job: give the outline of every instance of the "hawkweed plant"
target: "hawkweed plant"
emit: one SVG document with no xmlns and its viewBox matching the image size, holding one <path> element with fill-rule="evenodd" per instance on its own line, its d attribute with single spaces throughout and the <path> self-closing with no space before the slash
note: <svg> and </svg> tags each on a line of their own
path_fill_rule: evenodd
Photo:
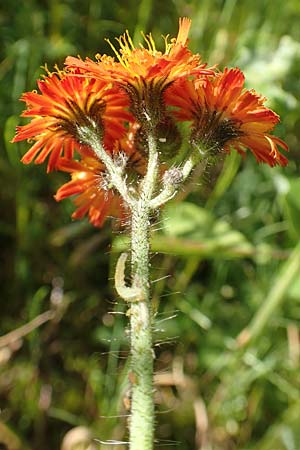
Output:
<svg viewBox="0 0 300 450">
<path fill-rule="evenodd" d="M 22 116 L 31 118 L 30 123 L 18 127 L 14 142 L 26 140 L 32 145 L 22 159 L 23 164 L 47 162 L 47 173 L 56 170 L 70 173 L 71 180 L 59 188 L 55 196 L 57 202 L 72 196 L 76 208 L 72 216 L 76 220 L 87 215 L 94 227 L 101 227 L 108 216 L 120 217 L 130 228 L 130 252 L 121 254 L 116 265 L 115 290 L 127 305 L 130 324 L 130 366 L 131 400 L 129 425 L 129 450 L 153 449 L 154 437 L 153 365 L 154 357 L 152 334 L 154 314 L 151 302 L 150 255 L 149 233 L 152 221 L 162 207 L 180 191 L 196 166 L 200 164 L 214 164 L 224 152 L 237 151 L 243 155 L 249 150 L 259 163 L 285 166 L 287 161 L 278 148 L 287 149 L 286 143 L 270 133 L 280 118 L 264 105 L 265 99 L 255 92 L 244 88 L 244 74 L 237 68 L 219 70 L 215 67 L 209 68 L 202 62 L 199 54 L 193 54 L 188 48 L 188 35 L 191 24 L 190 18 L 181 18 L 177 36 L 171 39 L 165 37 L 165 52 L 158 51 L 151 35 L 143 35 L 145 44 L 135 47 L 128 32 L 118 38 L 116 46 L 108 40 L 115 57 L 97 54 L 95 60 L 67 57 L 63 69 L 48 70 L 38 83 L 38 91 L 24 93 L 20 99 L 27 104 Z M 125 283 L 124 272 L 130 260 L 131 285 Z"/>
</svg>

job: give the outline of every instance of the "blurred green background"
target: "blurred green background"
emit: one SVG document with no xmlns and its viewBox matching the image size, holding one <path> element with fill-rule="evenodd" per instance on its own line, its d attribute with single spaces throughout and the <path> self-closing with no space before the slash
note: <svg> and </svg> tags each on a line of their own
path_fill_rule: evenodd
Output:
<svg viewBox="0 0 300 450">
<path fill-rule="evenodd" d="M 55 63 L 62 65 L 66 55 L 109 53 L 110 49 L 104 38 L 113 39 L 128 29 L 138 43 L 141 30 L 152 32 L 159 45 L 164 45 L 160 35 L 176 35 L 179 16 L 189 16 L 193 20 L 189 48 L 202 54 L 204 60 L 221 67 L 238 65 L 245 71 L 248 88 L 254 88 L 268 98 L 268 105 L 283 117 L 275 132 L 288 142 L 290 165 L 283 169 L 258 166 L 250 153 L 244 161 L 235 153 L 194 177 L 180 200 L 168 206 L 153 228 L 153 289 L 157 310 L 155 336 L 156 363 L 157 449 L 208 450 L 300 450 L 300 339 L 299 334 L 300 312 L 300 114 L 298 101 L 300 94 L 300 0 L 176 0 L 163 2 L 159 0 L 86 0 L 11 1 L 1 3 L 0 121 L 1 137 L 0 167 L 1 317 L 0 357 L 0 449 L 19 450 L 57 450 L 112 449 L 125 449 L 126 445 L 107 445 L 91 441 L 88 435 L 101 440 L 126 440 L 126 419 L 117 415 L 127 415 L 128 391 L 127 375 L 128 333 L 124 306 L 116 301 L 112 285 L 108 283 L 117 253 L 125 243 L 109 222 L 100 231 L 85 222 L 71 222 L 70 215 L 74 207 L 69 200 L 57 205 L 52 196 L 68 175 L 53 173 L 47 176 L 42 166 L 24 167 L 19 161 L 29 144 L 9 144 L 23 106 L 18 100 L 23 91 L 34 89 L 45 62 L 51 69 Z M 87 443 L 77 447 L 63 437 L 71 430 L 75 442 L 85 430 Z"/>
</svg>

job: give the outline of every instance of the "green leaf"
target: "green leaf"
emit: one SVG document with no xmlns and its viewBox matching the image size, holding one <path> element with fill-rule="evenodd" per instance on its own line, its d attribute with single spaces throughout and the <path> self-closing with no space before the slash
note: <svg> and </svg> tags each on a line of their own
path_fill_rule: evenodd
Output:
<svg viewBox="0 0 300 450">
<path fill-rule="evenodd" d="M 210 228 L 213 223 L 213 218 L 209 212 L 192 203 L 184 202 L 183 203 L 177 204 L 172 203 L 165 207 L 162 218 L 163 222 L 163 229 L 165 234 L 169 236 L 175 236 L 192 235 L 199 232 L 201 233 Z"/>
<path fill-rule="evenodd" d="M 214 257 L 227 256 L 233 257 L 240 256 L 247 256 L 253 252 L 253 248 L 242 233 L 232 228 L 226 221 L 217 219 L 207 210 L 191 203 L 185 202 L 179 204 L 171 204 L 166 207 L 163 213 L 162 220 L 162 227 L 164 236 L 160 235 L 154 236 L 152 243 L 152 249 L 155 251 L 161 251 L 169 253 L 175 253 L 186 256 L 195 255 L 201 256 L 202 255 Z"/>
</svg>

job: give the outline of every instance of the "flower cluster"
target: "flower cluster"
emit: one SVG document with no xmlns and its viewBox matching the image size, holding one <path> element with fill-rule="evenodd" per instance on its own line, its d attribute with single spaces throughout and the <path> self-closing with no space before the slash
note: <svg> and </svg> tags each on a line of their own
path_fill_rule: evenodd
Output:
<svg viewBox="0 0 300 450">
<path fill-rule="evenodd" d="M 266 163 L 271 166 L 287 164 L 287 159 L 280 153 L 278 146 L 287 151 L 286 143 L 270 133 L 280 118 L 264 105 L 265 99 L 252 90 L 245 90 L 243 73 L 238 69 L 226 69 L 222 72 L 203 63 L 200 56 L 188 50 L 188 36 L 191 20 L 184 18 L 179 20 L 179 30 L 176 38 L 166 39 L 164 52 L 157 50 L 151 34 L 144 37 L 146 45 L 135 48 L 128 32 L 118 38 L 119 50 L 109 42 L 116 56 L 96 55 L 96 60 L 67 57 L 64 69 L 47 74 L 38 84 L 39 91 L 27 92 L 21 98 L 27 108 L 21 115 L 32 118 L 28 124 L 18 127 L 13 142 L 28 140 L 32 145 L 22 159 L 23 163 L 44 163 L 47 159 L 47 171 L 60 170 L 71 174 L 71 180 L 60 188 L 55 196 L 58 201 L 74 195 L 76 208 L 73 217 L 80 218 L 87 214 L 94 226 L 101 226 L 108 215 L 122 216 L 125 206 L 118 192 L 113 189 L 104 164 L 99 159 L 88 139 L 84 138 L 87 129 L 97 134 L 100 144 L 122 171 L 126 171 L 126 177 L 138 180 L 144 173 L 148 155 L 148 136 L 150 131 L 159 145 L 161 171 L 180 153 L 184 135 L 188 139 L 191 150 L 199 153 L 201 159 L 215 157 L 224 151 L 228 152 L 234 149 L 243 154 L 248 149 L 253 153 L 257 161 Z M 188 122 L 188 133 L 181 133 L 182 122 Z"/>
</svg>

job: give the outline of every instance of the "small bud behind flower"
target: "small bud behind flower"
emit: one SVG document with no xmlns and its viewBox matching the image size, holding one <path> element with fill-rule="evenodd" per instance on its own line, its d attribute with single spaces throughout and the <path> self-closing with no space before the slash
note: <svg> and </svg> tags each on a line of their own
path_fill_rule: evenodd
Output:
<svg viewBox="0 0 300 450">
<path fill-rule="evenodd" d="M 165 187 L 169 185 L 179 185 L 182 183 L 183 179 L 183 174 L 181 169 L 176 167 L 175 167 L 166 171 L 163 175 L 163 183 Z"/>
</svg>

